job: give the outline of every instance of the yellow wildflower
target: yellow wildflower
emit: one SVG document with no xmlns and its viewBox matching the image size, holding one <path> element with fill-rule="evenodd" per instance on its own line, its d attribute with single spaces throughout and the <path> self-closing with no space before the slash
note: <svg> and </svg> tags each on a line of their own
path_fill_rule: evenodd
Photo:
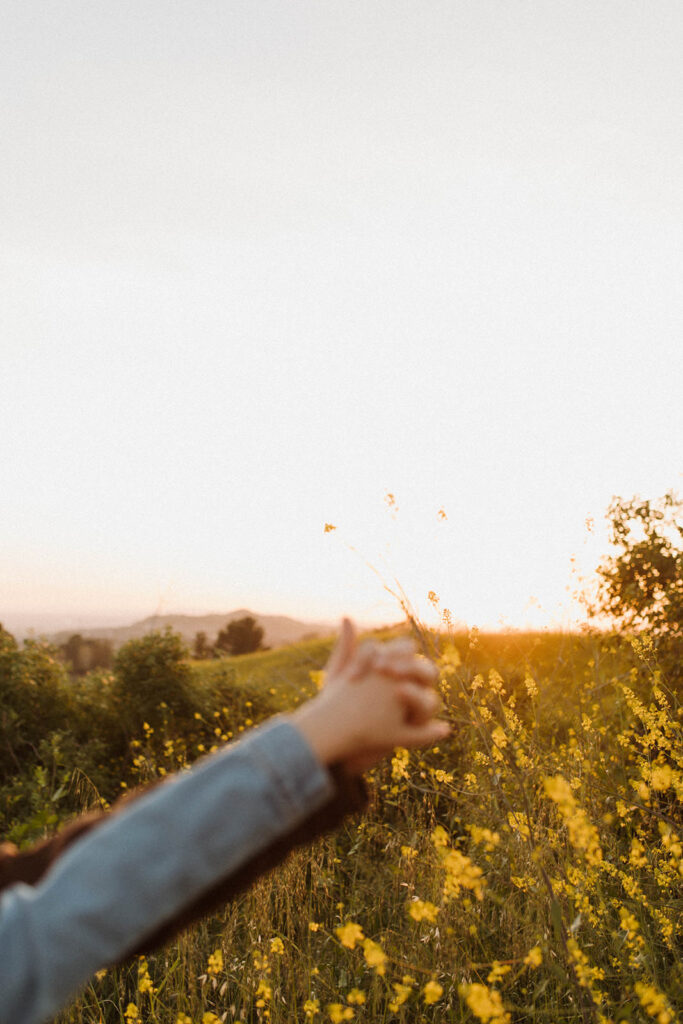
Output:
<svg viewBox="0 0 683 1024">
<path fill-rule="evenodd" d="M 153 994 L 155 991 L 152 981 L 148 972 L 148 965 L 146 959 L 142 958 L 139 963 L 138 966 L 137 991 L 142 994 L 147 993 Z"/>
<path fill-rule="evenodd" d="M 487 977 L 487 981 L 491 984 L 495 984 L 506 974 L 511 971 L 511 966 L 501 964 L 497 961 L 493 961 L 491 969 Z"/>
<path fill-rule="evenodd" d="M 272 996 L 272 987 L 264 979 L 260 979 L 256 992 L 256 999 L 255 1006 L 262 1008 L 266 1006 L 267 1002 L 271 1000 Z"/>
<path fill-rule="evenodd" d="M 378 975 L 383 976 L 385 973 L 385 965 L 387 957 L 379 944 L 367 938 L 363 942 L 364 956 L 367 964 L 375 969 Z"/>
<path fill-rule="evenodd" d="M 493 832 L 489 829 L 484 827 L 479 827 L 475 825 L 467 825 L 466 827 L 472 837 L 474 844 L 484 844 L 484 848 L 486 852 L 491 852 L 500 842 L 500 836 L 498 832 Z"/>
<path fill-rule="evenodd" d="M 442 863 L 446 873 L 443 892 L 445 901 L 458 896 L 462 888 L 472 891 L 478 900 L 483 900 L 483 890 L 486 883 L 481 869 L 457 849 L 451 849 L 444 857 Z"/>
<path fill-rule="evenodd" d="M 341 1022 L 354 1019 L 354 1011 L 349 1007 L 345 1007 L 340 1003 L 332 1003 L 327 1005 L 326 1009 L 332 1024 L 341 1024 Z"/>
<path fill-rule="evenodd" d="M 435 847 L 438 848 L 447 847 L 449 839 L 446 831 L 441 825 L 437 825 L 431 834 L 431 840 Z"/>
<path fill-rule="evenodd" d="M 512 811 L 507 813 L 507 820 L 509 827 L 521 837 L 525 839 L 530 837 L 530 829 L 525 819 L 525 815 L 520 811 Z"/>
<path fill-rule="evenodd" d="M 335 933 L 343 946 L 350 949 L 354 949 L 357 942 L 361 942 L 364 938 L 364 934 L 361 926 L 352 922 L 347 922 L 346 924 L 335 929 Z"/>
<path fill-rule="evenodd" d="M 307 1020 L 311 1020 L 320 1010 L 320 1003 L 318 999 L 307 999 L 304 1004 L 303 1008 Z"/>
<path fill-rule="evenodd" d="M 275 937 L 271 939 L 270 946 L 270 951 L 279 955 L 284 955 L 284 945 L 282 939 L 279 937 Z"/>
<path fill-rule="evenodd" d="M 417 899 L 410 902 L 407 907 L 409 915 L 417 922 L 425 920 L 432 924 L 436 922 L 436 918 L 439 912 L 439 908 L 429 901 L 424 901 Z"/>
<path fill-rule="evenodd" d="M 634 987 L 641 1005 L 651 1018 L 655 1018 L 659 1024 L 672 1024 L 674 1017 L 663 994 L 656 989 L 654 985 L 650 985 L 640 982 L 636 982 Z"/>
<path fill-rule="evenodd" d="M 473 1014 L 484 1024 L 508 1024 L 511 1018 L 509 1013 L 505 1012 L 501 997 L 497 991 L 488 989 L 485 985 L 477 983 L 459 985 L 458 991 Z"/>
<path fill-rule="evenodd" d="M 533 968 L 539 967 L 542 962 L 542 952 L 540 946 L 535 945 L 528 953 L 524 960 L 524 964 Z"/>
<path fill-rule="evenodd" d="M 395 994 L 393 999 L 389 1001 L 389 1008 L 393 1013 L 397 1013 L 401 1005 L 403 1005 L 412 993 L 412 988 L 410 984 L 394 982 L 392 986 Z"/>
<path fill-rule="evenodd" d="M 443 993 L 443 988 L 437 981 L 431 980 L 425 984 L 422 991 L 423 998 L 426 1005 L 430 1005 L 436 1003 L 441 997 Z"/>
<path fill-rule="evenodd" d="M 403 779 L 409 779 L 408 767 L 410 756 L 409 750 L 400 747 L 395 750 L 394 756 L 391 761 L 391 772 L 392 780 L 397 782 Z"/>
<path fill-rule="evenodd" d="M 561 817 L 568 830 L 570 843 L 584 854 L 588 863 L 594 865 L 602 861 L 602 851 L 600 847 L 597 829 L 588 819 L 586 814 L 578 804 L 567 781 L 563 776 L 559 775 L 544 778 L 543 783 L 546 795 L 556 804 Z"/>
<path fill-rule="evenodd" d="M 635 917 L 625 907 L 620 907 L 619 910 L 621 929 L 627 933 L 627 939 L 633 939 L 639 930 L 639 923 Z"/>
<path fill-rule="evenodd" d="M 348 1003 L 358 1005 L 364 1004 L 366 1000 L 366 996 L 364 992 L 357 988 L 353 988 L 348 993 L 346 998 Z"/>
<path fill-rule="evenodd" d="M 207 974 L 214 977 L 222 971 L 224 966 L 223 955 L 221 949 L 217 948 L 208 958 Z"/>
</svg>

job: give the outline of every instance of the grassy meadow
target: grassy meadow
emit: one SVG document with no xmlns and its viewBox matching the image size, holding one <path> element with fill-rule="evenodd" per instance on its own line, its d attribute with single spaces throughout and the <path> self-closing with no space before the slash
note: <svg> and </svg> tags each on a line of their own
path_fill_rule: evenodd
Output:
<svg viewBox="0 0 683 1024">
<path fill-rule="evenodd" d="M 117 969 L 101 971 L 58 1021 L 178 1024 L 333 1022 L 537 1022 L 677 1021 L 683 1002 L 681 927 L 683 903 L 683 757 L 680 659 L 676 651 L 661 655 L 647 637 L 549 634 L 431 634 L 418 630 L 420 645 L 440 666 L 440 688 L 453 733 L 440 747 L 422 753 L 401 751 L 367 775 L 370 810 L 291 858 L 247 893 L 160 952 Z M 36 643 L 26 654 L 8 642 L 0 650 L 0 678 L 14 666 L 12 697 L 30 680 L 33 700 L 3 722 L 2 740 L 22 766 L 13 772 L 11 755 L 4 754 L 0 809 L 3 837 L 26 845 L 83 807 L 114 800 L 116 793 L 169 772 L 314 693 L 333 642 L 321 641 L 218 661 L 183 663 L 182 700 L 157 700 L 164 687 L 152 689 L 152 702 L 121 715 L 125 694 L 112 673 L 98 672 L 70 681 L 49 650 Z M 42 687 L 51 694 L 53 718 L 43 716 L 43 735 L 31 721 Z M 22 728 L 29 738 L 20 757 L 18 743 Z M 177 679 L 168 689 L 177 698 Z"/>
</svg>

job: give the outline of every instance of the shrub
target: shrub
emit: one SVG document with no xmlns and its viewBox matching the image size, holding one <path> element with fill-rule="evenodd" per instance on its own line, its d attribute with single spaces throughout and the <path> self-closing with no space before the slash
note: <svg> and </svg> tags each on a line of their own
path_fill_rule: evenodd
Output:
<svg viewBox="0 0 683 1024">
<path fill-rule="evenodd" d="M 163 632 L 152 632 L 139 639 L 133 639 L 121 647 L 114 660 L 115 681 L 112 688 L 112 698 L 121 716 L 121 725 L 129 738 L 139 735 L 145 722 L 157 730 L 163 723 L 182 721 L 192 716 L 199 705 L 198 695 L 195 690 L 188 651 L 180 635 L 168 628 Z"/>
</svg>

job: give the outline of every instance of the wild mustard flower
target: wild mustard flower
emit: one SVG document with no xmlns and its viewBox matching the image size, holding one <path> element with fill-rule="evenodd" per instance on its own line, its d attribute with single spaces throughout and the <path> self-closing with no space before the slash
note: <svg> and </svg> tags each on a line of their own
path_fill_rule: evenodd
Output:
<svg viewBox="0 0 683 1024">
<path fill-rule="evenodd" d="M 647 866 L 648 860 L 645 854 L 645 847 L 635 836 L 631 841 L 631 846 L 629 858 L 629 862 L 632 867 L 639 868 Z"/>
<path fill-rule="evenodd" d="M 505 1010 L 500 994 L 496 990 L 492 990 L 479 983 L 461 984 L 458 989 L 459 993 L 473 1014 L 484 1024 L 509 1024 L 511 1017 Z"/>
<path fill-rule="evenodd" d="M 441 997 L 443 993 L 443 988 L 439 983 L 434 980 L 431 980 L 425 984 L 422 990 L 423 999 L 426 1005 L 431 1005 L 437 1002 Z"/>
<path fill-rule="evenodd" d="M 347 994 L 346 998 L 348 1003 L 354 1005 L 363 1005 L 366 1001 L 366 995 L 360 988 L 352 988 Z"/>
<path fill-rule="evenodd" d="M 544 790 L 547 796 L 556 804 L 561 817 L 567 828 L 570 842 L 574 848 L 583 853 L 588 863 L 594 865 L 602 861 L 602 852 L 596 827 L 588 819 L 583 809 L 579 806 L 568 782 L 562 775 L 558 775 L 551 777 L 545 777 L 543 781 Z"/>
<path fill-rule="evenodd" d="M 397 1013 L 401 1006 L 405 1003 L 412 993 L 412 986 L 403 982 L 395 982 L 391 985 L 394 991 L 394 997 L 389 1001 L 388 1006 L 392 1013 Z"/>
<path fill-rule="evenodd" d="M 320 1012 L 320 1003 L 318 999 L 314 999 L 309 998 L 305 1002 L 303 1006 L 304 1013 L 307 1020 L 312 1020 L 314 1016 Z"/>
<path fill-rule="evenodd" d="M 478 900 L 483 900 L 483 891 L 486 884 L 482 870 L 467 857 L 458 850 L 452 849 L 446 853 L 442 860 L 442 865 L 445 870 L 445 877 L 443 889 L 443 896 L 446 901 L 459 896 L 462 889 L 472 891 Z"/>
<path fill-rule="evenodd" d="M 641 1005 L 648 1015 L 656 1020 L 658 1024 L 673 1024 L 674 1018 L 666 998 L 654 985 L 641 982 L 635 982 L 634 989 Z"/>
<path fill-rule="evenodd" d="M 335 933 L 343 946 L 350 949 L 354 949 L 357 943 L 364 939 L 364 934 L 361 926 L 353 922 L 347 922 L 346 924 L 335 929 Z"/>
<path fill-rule="evenodd" d="M 511 966 L 507 964 L 502 964 L 497 961 L 493 961 L 491 968 L 487 976 L 487 982 L 490 984 L 497 984 L 505 975 L 511 971 Z"/>
<path fill-rule="evenodd" d="M 208 964 L 206 972 L 208 975 L 216 977 L 224 968 L 223 954 L 220 948 L 218 948 L 208 957 Z"/>
<path fill-rule="evenodd" d="M 149 974 L 147 961 L 143 956 L 138 963 L 137 980 L 137 991 L 142 994 L 148 993 L 150 994 L 154 994 L 155 990 Z"/>
<path fill-rule="evenodd" d="M 397 748 L 391 761 L 391 776 L 394 781 L 397 782 L 403 779 L 409 779 L 408 767 L 410 756 L 410 752 L 404 748 Z"/>
<path fill-rule="evenodd" d="M 408 859 L 412 859 L 417 857 L 418 853 L 417 849 L 411 846 L 407 845 L 402 845 L 400 848 L 400 853 L 402 858 Z"/>
<path fill-rule="evenodd" d="M 272 997 L 272 987 L 265 979 L 261 979 L 258 985 L 255 993 L 256 997 L 255 1005 L 257 1008 L 261 1008 L 265 1007 Z"/>
<path fill-rule="evenodd" d="M 367 964 L 375 970 L 378 975 L 384 976 L 386 970 L 385 965 L 388 958 L 379 944 L 368 938 L 364 938 L 363 945 L 364 957 Z"/>
<path fill-rule="evenodd" d="M 280 937 L 276 936 L 271 939 L 270 944 L 270 951 L 278 955 L 283 955 L 285 951 L 284 947 L 284 943 Z"/>
<path fill-rule="evenodd" d="M 625 931 L 627 940 L 632 940 L 637 937 L 639 938 L 638 933 L 640 929 L 639 923 L 633 914 L 624 907 L 619 907 L 620 924 L 621 930 Z"/>
<path fill-rule="evenodd" d="M 332 1024 L 340 1024 L 344 1021 L 352 1020 L 354 1016 L 354 1011 L 349 1007 L 345 1007 L 340 1003 L 331 1003 L 326 1006 L 326 1010 Z"/>
<path fill-rule="evenodd" d="M 138 1008 L 135 1003 L 129 1002 L 125 1011 L 124 1015 L 128 1024 L 142 1024 Z"/>
<path fill-rule="evenodd" d="M 472 837 L 473 842 L 478 845 L 483 844 L 486 852 L 492 852 L 496 846 L 500 845 L 500 834 L 487 828 L 474 825 L 467 825 L 466 828 Z"/>
<path fill-rule="evenodd" d="M 429 901 L 424 901 L 416 899 L 409 902 L 407 906 L 407 912 L 416 922 L 425 921 L 429 923 L 436 923 L 437 916 L 439 913 L 439 908 Z"/>
<path fill-rule="evenodd" d="M 532 699 L 538 696 L 538 687 L 536 682 L 533 678 L 529 672 L 527 672 L 524 679 L 524 682 L 527 693 Z"/>
<path fill-rule="evenodd" d="M 543 960 L 542 953 L 540 946 L 537 945 L 531 948 L 528 953 L 524 958 L 524 964 L 532 968 L 536 968 L 540 966 Z"/>
</svg>

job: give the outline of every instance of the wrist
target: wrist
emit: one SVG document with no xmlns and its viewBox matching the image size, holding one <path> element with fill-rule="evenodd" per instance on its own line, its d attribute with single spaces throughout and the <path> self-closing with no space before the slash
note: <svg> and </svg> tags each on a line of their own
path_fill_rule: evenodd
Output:
<svg viewBox="0 0 683 1024">
<path fill-rule="evenodd" d="M 316 697 L 291 713 L 287 717 L 303 736 L 320 762 L 325 766 L 329 766 L 336 762 L 343 760 L 347 752 L 344 748 L 343 736 L 338 723 L 334 721 L 335 717 L 332 713 L 332 708 L 320 705 L 321 697 Z M 325 705 L 330 703 L 326 700 Z"/>
</svg>

